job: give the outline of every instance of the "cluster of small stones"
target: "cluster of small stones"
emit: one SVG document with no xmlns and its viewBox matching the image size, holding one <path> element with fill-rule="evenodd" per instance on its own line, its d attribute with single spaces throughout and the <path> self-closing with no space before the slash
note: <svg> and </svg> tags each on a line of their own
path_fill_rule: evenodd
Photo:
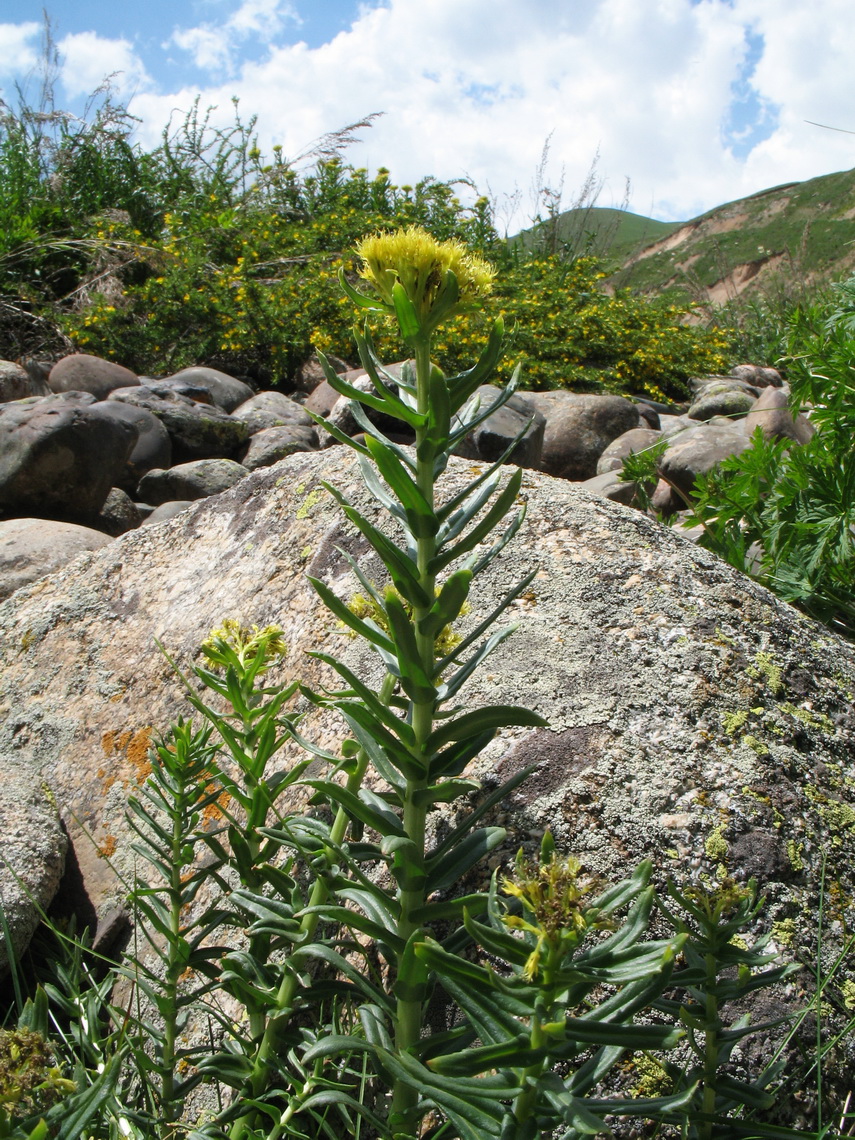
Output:
<svg viewBox="0 0 855 1140">
<path fill-rule="evenodd" d="M 225 491 L 252 472 L 300 451 L 321 450 L 337 442 L 312 416 L 328 418 L 339 430 L 355 436 L 360 430 L 345 399 L 328 384 L 316 359 L 297 374 L 291 394 L 273 390 L 256 392 L 245 382 L 210 367 L 190 368 L 162 379 L 140 377 L 119 365 L 87 354 L 72 354 L 51 365 L 0 361 L 0 599 L 84 552 L 98 549 L 129 530 L 170 519 L 197 500 Z M 664 406 L 640 399 L 557 391 L 517 394 L 474 429 L 457 449 L 460 457 L 494 461 L 512 447 L 509 462 L 582 484 L 597 495 L 629 505 L 640 504 L 639 487 L 621 477 L 624 458 L 666 439 L 667 447 L 659 462 L 660 485 L 648 488 L 654 509 L 671 515 L 685 509 L 697 474 L 746 447 L 756 425 L 769 435 L 804 443 L 814 430 L 806 418 L 789 412 L 787 390 L 776 370 L 743 364 L 728 375 L 694 380 L 695 397 L 688 407 Z M 335 359 L 334 367 L 351 385 L 370 386 L 366 373 Z M 500 392 L 487 385 L 474 396 L 485 408 Z M 401 424 L 378 422 L 382 429 L 399 433 Z"/>
</svg>

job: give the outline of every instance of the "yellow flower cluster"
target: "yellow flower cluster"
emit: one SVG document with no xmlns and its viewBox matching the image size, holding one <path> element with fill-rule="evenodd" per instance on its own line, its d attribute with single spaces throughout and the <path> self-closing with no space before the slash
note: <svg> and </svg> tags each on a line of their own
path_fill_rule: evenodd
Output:
<svg viewBox="0 0 855 1140">
<path fill-rule="evenodd" d="M 355 249 L 362 261 L 361 276 L 373 286 L 386 306 L 394 311 L 393 288 L 400 283 L 421 321 L 427 321 L 447 286 L 448 273 L 454 275 L 459 296 L 454 310 L 469 307 L 491 291 L 496 272 L 486 261 L 469 251 L 463 243 L 457 240 L 439 241 L 421 227 L 412 226 L 390 233 L 379 233 L 363 239 Z"/>
</svg>

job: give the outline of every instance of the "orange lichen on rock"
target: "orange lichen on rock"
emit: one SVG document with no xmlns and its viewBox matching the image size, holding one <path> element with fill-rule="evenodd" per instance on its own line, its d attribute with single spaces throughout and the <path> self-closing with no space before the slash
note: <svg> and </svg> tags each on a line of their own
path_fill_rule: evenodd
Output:
<svg viewBox="0 0 855 1140">
<path fill-rule="evenodd" d="M 103 750 L 106 756 L 123 754 L 137 781 L 141 783 L 151 772 L 149 756 L 153 726 L 144 726 L 135 731 L 127 729 L 122 731 L 109 730 L 102 735 L 101 741 Z M 116 778 L 116 773 L 104 773 L 103 767 L 98 773 L 105 781 L 104 791 L 107 791 Z"/>
</svg>

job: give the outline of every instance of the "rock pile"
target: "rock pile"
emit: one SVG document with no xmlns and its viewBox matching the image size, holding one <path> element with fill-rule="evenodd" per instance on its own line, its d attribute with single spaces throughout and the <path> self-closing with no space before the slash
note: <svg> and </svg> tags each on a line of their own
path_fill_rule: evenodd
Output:
<svg viewBox="0 0 855 1140">
<path fill-rule="evenodd" d="M 254 392 L 250 386 L 213 368 L 195 367 L 161 379 L 140 378 L 122 366 L 82 353 L 58 360 L 45 378 L 39 367 L 0 362 L 0 598 L 57 567 L 63 554 L 81 549 L 82 527 L 90 532 L 89 549 L 138 526 L 172 517 L 193 501 L 221 492 L 254 471 L 296 452 L 317 450 L 337 444 L 335 438 L 317 425 L 310 412 L 328 417 L 341 430 L 353 435 L 361 430 L 350 414 L 349 401 L 338 397 L 314 367 L 302 371 L 299 390 L 290 396 L 277 391 Z M 729 375 L 695 380 L 695 397 L 687 411 L 609 395 L 583 395 L 562 391 L 518 394 L 466 437 L 457 450 L 461 457 L 494 461 L 520 436 L 508 461 L 579 483 L 597 494 L 631 505 L 638 488 L 619 479 L 623 458 L 666 438 L 669 444 L 660 462 L 661 480 L 652 497 L 653 506 L 670 514 L 684 509 L 697 474 L 748 446 L 750 432 L 759 424 L 767 433 L 805 443 L 814 429 L 803 415 L 794 419 L 787 409 L 785 388 L 776 370 L 744 365 Z M 364 373 L 335 362 L 351 384 L 370 384 Z M 497 396 L 497 390 L 486 385 L 474 396 L 485 406 Z"/>
</svg>

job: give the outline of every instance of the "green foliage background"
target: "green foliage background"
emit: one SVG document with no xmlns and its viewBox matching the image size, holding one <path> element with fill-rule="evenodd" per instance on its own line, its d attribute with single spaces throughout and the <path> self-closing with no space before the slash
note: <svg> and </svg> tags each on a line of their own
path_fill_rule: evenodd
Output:
<svg viewBox="0 0 855 1140">
<path fill-rule="evenodd" d="M 463 206 L 455 184 L 427 176 L 413 186 L 395 185 L 382 167 L 374 176 L 343 161 L 342 152 L 368 120 L 323 139 L 305 163 L 290 162 L 277 147 L 268 159 L 257 148 L 253 120 L 243 121 L 236 104 L 234 122 L 226 129 L 214 127 L 197 104 L 185 118 L 166 127 L 159 146 L 147 151 L 133 140 L 134 119 L 104 91 L 96 99 L 85 122 L 75 121 L 51 106 L 36 112 L 24 102 L 0 116 L 0 355 L 12 359 L 27 353 L 58 355 L 76 350 L 115 359 L 141 374 L 163 374 L 204 362 L 267 386 L 287 384 L 315 348 L 348 359 L 352 343 L 352 313 L 337 286 L 337 271 L 354 272 L 353 244 L 371 232 L 419 223 L 441 240 L 454 236 L 498 266 L 500 310 L 517 329 L 509 367 L 524 358 L 528 387 L 645 393 L 656 398 L 680 397 L 689 375 L 722 370 L 728 362 L 727 339 L 721 332 L 685 325 L 685 309 L 640 300 L 624 289 L 610 296 L 601 285 L 610 267 L 600 256 L 545 251 L 505 243 L 496 232 L 486 197 Z M 466 316 L 449 325 L 436 349 L 451 368 L 464 363 L 484 331 L 477 316 Z M 392 325 L 378 334 L 378 349 L 388 357 L 405 354 Z"/>
</svg>

